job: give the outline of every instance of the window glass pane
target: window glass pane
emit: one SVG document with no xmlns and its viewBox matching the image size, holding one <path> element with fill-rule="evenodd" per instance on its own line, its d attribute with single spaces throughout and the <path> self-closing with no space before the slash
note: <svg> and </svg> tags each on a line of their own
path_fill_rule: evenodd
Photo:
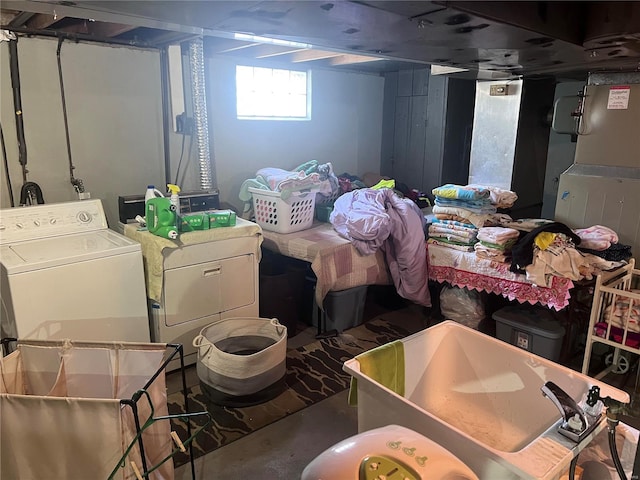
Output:
<svg viewBox="0 0 640 480">
<path fill-rule="evenodd" d="M 307 78 L 307 72 L 244 66 L 237 66 L 236 73 L 237 117 L 248 118 L 299 119 L 308 119 L 307 91 L 308 85 Z"/>
</svg>

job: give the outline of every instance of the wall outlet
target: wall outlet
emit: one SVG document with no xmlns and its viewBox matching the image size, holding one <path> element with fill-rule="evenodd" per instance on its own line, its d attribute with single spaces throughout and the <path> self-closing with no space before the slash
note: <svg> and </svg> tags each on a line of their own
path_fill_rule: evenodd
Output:
<svg viewBox="0 0 640 480">
<path fill-rule="evenodd" d="M 176 133 L 186 135 L 190 135 L 193 133 L 194 123 L 193 118 L 186 115 L 186 112 L 176 116 Z"/>
<path fill-rule="evenodd" d="M 496 84 L 494 85 L 490 85 L 490 96 L 504 96 L 508 95 L 508 84 Z"/>
</svg>

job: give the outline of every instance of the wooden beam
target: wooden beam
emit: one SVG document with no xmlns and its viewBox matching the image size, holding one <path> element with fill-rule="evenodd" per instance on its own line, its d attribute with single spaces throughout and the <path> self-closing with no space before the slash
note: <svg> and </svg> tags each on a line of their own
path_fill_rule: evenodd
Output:
<svg viewBox="0 0 640 480">
<path fill-rule="evenodd" d="M 367 56 L 361 55 L 345 54 L 338 57 L 332 58 L 329 60 L 329 64 L 333 66 L 354 64 L 363 63 L 373 62 L 383 60 L 385 59 L 378 57 Z"/>
<path fill-rule="evenodd" d="M 264 44 L 253 47 L 251 51 L 253 54 L 254 58 L 266 58 L 283 55 L 291 54 L 306 50 L 303 48 L 296 48 L 278 45 L 272 45 Z"/>
<path fill-rule="evenodd" d="M 35 15 L 34 13 L 26 12 L 20 12 L 12 18 L 10 22 L 9 21 L 9 26 L 16 27 L 21 27 L 25 25 L 28 21 L 29 19 Z"/>
<path fill-rule="evenodd" d="M 89 22 L 89 33 L 98 37 L 107 38 L 117 37 L 119 35 L 126 32 L 136 29 L 138 27 L 131 25 L 119 24 L 115 23 L 97 22 Z"/>
<path fill-rule="evenodd" d="M 49 14 L 37 14 L 29 19 L 25 26 L 37 30 L 45 29 L 49 27 L 53 24 L 65 18 L 64 16 L 56 16 Z"/>
<path fill-rule="evenodd" d="M 304 62 L 325 59 L 340 56 L 344 54 L 339 53 L 320 50 L 305 50 L 305 51 L 294 53 L 291 61 L 294 63 L 299 63 Z"/>
</svg>

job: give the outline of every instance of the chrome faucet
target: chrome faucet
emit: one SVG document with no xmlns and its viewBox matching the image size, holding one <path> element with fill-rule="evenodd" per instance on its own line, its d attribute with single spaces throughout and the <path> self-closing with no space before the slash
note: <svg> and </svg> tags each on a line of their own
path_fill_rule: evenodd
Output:
<svg viewBox="0 0 640 480">
<path fill-rule="evenodd" d="M 558 427 L 558 432 L 576 442 L 580 441 L 590 433 L 597 424 L 601 414 L 600 412 L 592 412 L 588 413 L 576 403 L 574 399 L 554 383 L 548 380 L 541 388 L 543 395 L 549 398 L 560 411 L 563 418 L 563 423 Z"/>
</svg>

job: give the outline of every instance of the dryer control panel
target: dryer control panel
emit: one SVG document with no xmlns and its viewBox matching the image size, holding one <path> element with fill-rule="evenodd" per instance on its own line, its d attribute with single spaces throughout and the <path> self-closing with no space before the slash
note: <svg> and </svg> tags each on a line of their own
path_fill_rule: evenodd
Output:
<svg viewBox="0 0 640 480">
<path fill-rule="evenodd" d="M 68 202 L 9 208 L 0 210 L 0 245 L 8 244 L 21 241 L 38 239 L 70 234 L 94 231 L 108 228 L 106 217 L 100 199 L 95 199 L 82 201 Z"/>
</svg>

